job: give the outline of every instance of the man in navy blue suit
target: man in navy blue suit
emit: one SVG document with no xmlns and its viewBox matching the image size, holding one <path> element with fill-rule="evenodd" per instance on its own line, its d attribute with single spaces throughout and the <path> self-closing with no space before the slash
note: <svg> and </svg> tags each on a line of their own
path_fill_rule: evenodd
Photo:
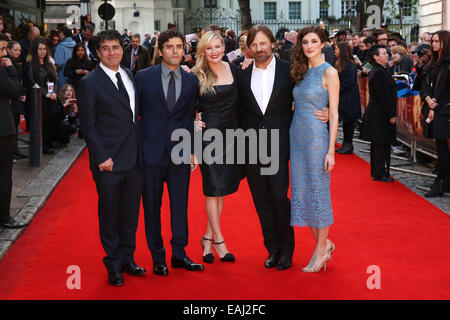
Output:
<svg viewBox="0 0 450 320">
<path fill-rule="evenodd" d="M 122 36 L 116 31 L 108 30 L 100 33 L 97 48 L 101 62 L 97 68 L 84 77 L 80 82 L 79 111 L 81 128 L 89 151 L 90 168 L 97 188 L 99 225 L 101 242 L 107 255 L 103 260 L 108 272 L 108 280 L 111 286 L 119 286 L 125 284 L 121 273 L 124 271 L 134 276 L 145 274 L 145 269 L 136 265 L 133 258 L 135 249 L 135 234 L 137 229 L 143 180 L 142 175 L 142 151 L 141 147 L 138 120 L 139 108 L 133 75 L 130 70 L 119 67 L 123 53 Z"/>
<path fill-rule="evenodd" d="M 184 268 L 190 271 L 200 271 L 204 269 L 203 265 L 195 263 L 186 255 L 185 248 L 188 242 L 188 229 L 187 212 L 190 171 L 196 169 L 197 163 L 194 155 L 187 155 L 191 163 L 175 164 L 171 157 L 172 149 L 180 142 L 171 140 L 173 132 L 178 129 L 183 129 L 188 131 L 193 140 L 193 128 L 195 116 L 195 105 L 199 89 L 198 81 L 195 75 L 187 73 L 179 67 L 183 57 L 185 41 L 183 34 L 177 30 L 171 29 L 161 33 L 158 39 L 158 43 L 162 64 L 139 71 L 136 76 L 137 94 L 140 106 L 140 123 L 144 160 L 144 185 L 142 197 L 143 201 L 147 242 L 154 262 L 153 269 L 154 274 L 164 276 L 168 275 L 168 269 L 165 261 L 166 255 L 161 234 L 161 207 L 164 183 L 167 184 L 170 201 L 172 237 L 171 241 L 172 251 L 171 267 L 176 268 Z"/>
</svg>

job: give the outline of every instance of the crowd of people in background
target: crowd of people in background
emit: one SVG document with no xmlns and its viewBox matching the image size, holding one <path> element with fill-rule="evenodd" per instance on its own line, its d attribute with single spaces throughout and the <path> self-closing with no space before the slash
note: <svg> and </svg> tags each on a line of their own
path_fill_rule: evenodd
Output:
<svg viewBox="0 0 450 320">
<path fill-rule="evenodd" d="M 397 32 L 391 32 L 385 27 L 373 30 L 365 28 L 360 33 L 349 29 L 335 29 L 330 34 L 322 23 L 320 27 L 326 35 L 326 43 L 322 51 L 324 59 L 338 71 L 340 83 L 339 120 L 342 124 L 344 135 L 341 147 L 336 151 L 341 154 L 351 154 L 353 150 L 353 135 L 357 125 L 363 130 L 369 122 L 379 129 L 389 123 L 395 128 L 395 117 L 380 116 L 376 119 L 362 119 L 361 108 L 357 79 L 358 74 L 370 77 L 371 72 L 378 67 L 382 60 L 374 61 L 374 56 L 386 55 L 385 70 L 395 86 L 406 83 L 408 89 L 420 92 L 423 103 L 422 113 L 424 133 L 426 137 L 435 139 L 438 157 L 436 171 L 438 175 L 426 196 L 441 196 L 450 190 L 450 153 L 449 149 L 450 127 L 449 121 L 450 53 L 449 32 L 444 30 L 433 33 L 424 32 L 420 37 L 420 42 L 408 42 Z M 81 28 L 70 30 L 65 24 L 44 34 L 30 20 L 15 31 L 4 29 L 3 20 L 0 16 L 0 33 L 7 38 L 7 53 L 1 56 L 8 59 L 16 70 L 21 87 L 20 96 L 10 100 L 17 133 L 20 129 L 21 114 L 25 120 L 25 130 L 30 130 L 30 90 L 37 85 L 41 88 L 43 125 L 43 154 L 54 154 L 55 150 L 67 147 L 71 135 L 78 133 L 78 138 L 83 138 L 83 134 L 79 129 L 77 98 L 80 80 L 97 66 L 100 60 L 96 48 L 95 25 L 88 14 L 81 19 Z M 211 25 L 202 29 L 199 34 L 194 33 L 185 35 L 184 55 L 181 64 L 193 69 L 196 64 L 198 43 L 205 32 L 214 31 L 221 35 L 226 48 L 222 60 L 240 66 L 247 60 L 253 58 L 247 43 L 248 30 L 243 30 L 238 36 L 233 30 Z M 161 52 L 158 46 L 159 31 L 142 35 L 125 29 L 122 35 L 124 50 L 121 66 L 130 70 L 135 75 L 138 71 L 161 63 Z M 384 143 L 382 157 L 371 146 L 371 162 L 379 168 L 385 166 L 380 177 L 371 172 L 373 179 L 386 182 L 392 181 L 389 172 L 391 146 L 395 143 L 395 129 Z M 291 62 L 299 31 L 292 30 L 285 33 L 283 39 L 277 39 L 273 52 L 275 57 Z M 27 155 L 20 151 L 15 138 L 14 160 L 26 159 Z M 373 143 L 378 140 L 376 130 L 370 128 L 365 137 Z M 383 100 L 373 104 L 372 109 L 383 105 Z"/>
</svg>

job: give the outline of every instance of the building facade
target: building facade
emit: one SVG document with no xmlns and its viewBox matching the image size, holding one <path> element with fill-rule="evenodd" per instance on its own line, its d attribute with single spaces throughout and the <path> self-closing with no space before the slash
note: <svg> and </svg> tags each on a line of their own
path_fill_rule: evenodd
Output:
<svg viewBox="0 0 450 320">
<path fill-rule="evenodd" d="M 420 16 L 419 33 L 428 32 L 434 32 L 442 29 L 446 30 L 450 30 L 450 0 L 420 0 Z"/>
<path fill-rule="evenodd" d="M 4 19 L 4 28 L 12 31 L 20 34 L 21 27 L 28 21 L 32 21 L 34 25 L 43 26 L 44 20 L 44 12 L 46 8 L 45 0 L 38 0 L 34 1 L 26 0 L 0 0 L 0 14 Z M 22 35 L 16 34 L 17 37 L 21 37 Z"/>
</svg>

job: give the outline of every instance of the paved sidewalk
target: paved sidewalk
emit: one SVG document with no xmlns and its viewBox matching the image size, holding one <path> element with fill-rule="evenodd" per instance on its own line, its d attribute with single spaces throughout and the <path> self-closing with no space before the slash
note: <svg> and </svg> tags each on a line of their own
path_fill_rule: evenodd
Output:
<svg viewBox="0 0 450 320">
<path fill-rule="evenodd" d="M 13 183 L 10 215 L 18 221 L 23 222 L 30 222 L 43 206 L 59 182 L 71 167 L 85 147 L 85 141 L 73 135 L 67 148 L 56 150 L 55 155 L 43 155 L 41 167 L 32 167 L 28 165 L 28 159 L 17 160 L 13 167 Z M 8 229 L 0 227 L 0 260 L 23 232 L 27 228 L 15 229 Z M 21 134 L 20 138 L 28 141 L 28 134 Z M 28 155 L 28 148 L 21 148 L 21 152 Z M 24 144 L 19 142 L 19 146 Z"/>
</svg>

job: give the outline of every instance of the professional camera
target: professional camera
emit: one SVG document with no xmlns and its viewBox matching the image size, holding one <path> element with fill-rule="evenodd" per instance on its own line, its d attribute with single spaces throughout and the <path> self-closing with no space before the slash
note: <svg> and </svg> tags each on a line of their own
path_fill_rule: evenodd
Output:
<svg viewBox="0 0 450 320">
<path fill-rule="evenodd" d="M 419 43 L 417 47 L 412 51 L 412 53 L 416 53 L 421 59 L 425 54 L 428 54 L 427 50 L 431 50 L 431 46 L 427 43 L 422 43 L 424 42 L 420 43 Z"/>
</svg>

